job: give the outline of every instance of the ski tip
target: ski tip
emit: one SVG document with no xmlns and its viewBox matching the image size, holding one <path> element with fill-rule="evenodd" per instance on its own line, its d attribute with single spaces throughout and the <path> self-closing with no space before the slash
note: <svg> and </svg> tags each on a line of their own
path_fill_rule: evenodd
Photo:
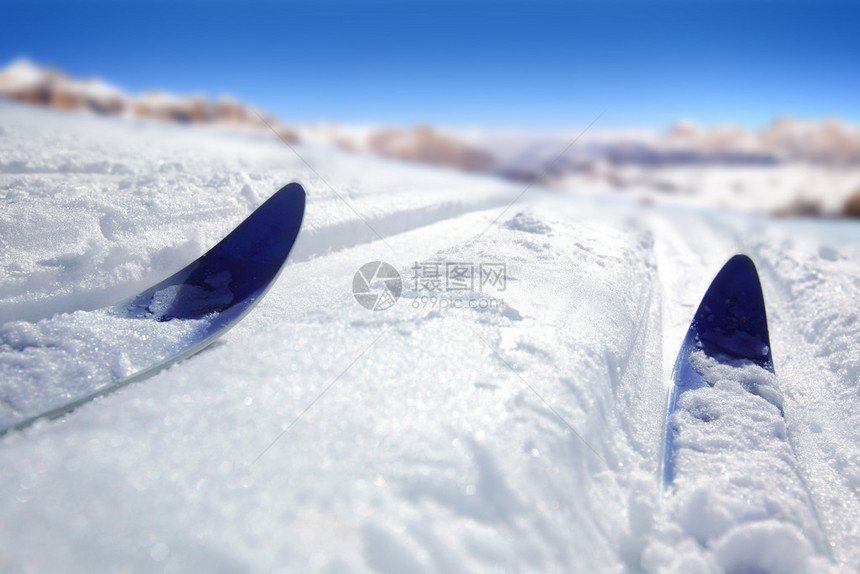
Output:
<svg viewBox="0 0 860 574">
<path fill-rule="evenodd" d="M 299 183 L 290 183 L 273 194 L 225 238 L 205 256 L 227 255 L 240 259 L 252 260 L 269 265 L 280 267 L 289 253 L 301 227 L 304 215 L 306 193 Z"/>
<path fill-rule="evenodd" d="M 300 201 L 303 206 L 306 197 L 306 193 L 302 185 L 296 182 L 291 182 L 282 188 L 276 193 L 280 194 L 282 193 L 289 196 L 293 197 L 296 201 Z"/>
<path fill-rule="evenodd" d="M 708 355 L 723 355 L 751 360 L 763 368 L 773 371 L 765 305 L 759 277 L 754 263 L 748 256 L 740 254 L 731 258 L 718 273 L 703 298 L 690 327 L 690 334 L 695 336 L 697 342 Z"/>
<path fill-rule="evenodd" d="M 145 309 L 160 321 L 176 319 L 200 319 L 208 316 L 214 325 L 222 325 L 238 319 L 251 308 L 268 289 L 283 267 L 301 228 L 305 207 L 305 191 L 299 183 L 291 183 L 277 191 L 214 247 L 184 269 L 135 297 L 129 309 Z M 166 298 L 157 312 L 152 310 L 153 298 L 160 293 Z M 179 290 L 171 295 L 163 294 L 169 286 Z M 219 321 L 211 320 L 212 315 L 219 315 Z"/>
<path fill-rule="evenodd" d="M 293 182 L 283 187 L 262 205 L 268 205 L 270 202 L 279 204 L 277 211 L 281 212 L 286 216 L 297 220 L 295 227 L 300 226 L 304 214 L 306 199 L 306 193 L 303 187 L 299 183 Z"/>
</svg>

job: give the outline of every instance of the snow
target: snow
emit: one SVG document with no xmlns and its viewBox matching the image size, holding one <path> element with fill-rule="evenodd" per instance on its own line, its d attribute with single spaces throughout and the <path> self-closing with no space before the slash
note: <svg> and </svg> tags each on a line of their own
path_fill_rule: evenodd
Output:
<svg viewBox="0 0 860 574">
<path fill-rule="evenodd" d="M 39 86 L 48 80 L 50 75 L 46 69 L 37 66 L 26 58 L 19 58 L 10 63 L 3 71 L 3 81 L 2 86 L 12 91 L 20 90 Z"/>
<path fill-rule="evenodd" d="M 778 214 L 806 209 L 816 214 L 834 216 L 840 214 L 846 202 L 860 187 L 860 171 L 855 167 L 836 167 L 797 162 L 773 166 L 679 166 L 657 167 L 616 166 L 603 165 L 595 168 L 589 173 L 574 174 L 565 177 L 558 187 L 586 194 L 607 193 L 621 194 L 638 201 L 665 205 L 708 206 L 722 210 L 767 214 Z"/>
<path fill-rule="evenodd" d="M 860 561 L 860 411 L 857 309 L 860 292 L 860 233 L 849 223 L 771 220 L 682 207 L 645 207 L 627 200 L 557 194 L 534 188 L 504 212 L 524 187 L 493 179 L 349 155 L 312 145 L 296 146 L 315 172 L 273 138 L 57 112 L 0 102 L 0 360 L 10 362 L 17 352 L 59 367 L 94 343 L 97 310 L 150 286 L 200 256 L 283 184 L 299 180 L 309 192 L 305 223 L 287 267 L 257 308 L 209 350 L 63 417 L 0 437 L 0 569 L 15 571 L 361 571 L 852 572 Z M 718 417 L 718 432 L 686 438 L 693 471 L 677 475 L 674 490 L 660 499 L 658 474 L 665 400 L 672 364 L 693 313 L 714 274 L 736 251 L 749 254 L 759 267 L 768 310 L 776 377 L 713 366 L 722 382 L 684 398 Z M 506 264 L 506 284 L 429 294 L 414 287 L 415 263 Z M 355 271 L 372 260 L 391 263 L 403 277 L 403 295 L 391 309 L 373 313 L 357 303 L 351 291 Z M 737 378 L 753 380 L 773 401 L 781 393 L 785 419 L 766 398 L 747 392 Z M 114 351 L 144 333 L 106 330 Z M 54 379 L 27 362 L 22 373 L 49 386 Z M 42 400 L 19 385 L 2 400 Z M 105 355 L 83 369 L 115 368 L 118 355 Z M 51 345 L 43 343 L 54 327 L 64 329 Z M 155 352 L 135 343 L 134 352 Z"/>
<path fill-rule="evenodd" d="M 712 562 L 725 571 L 824 571 L 829 550 L 804 481 L 797 473 L 794 452 L 788 437 L 783 414 L 783 396 L 776 376 L 748 360 L 720 362 L 696 350 L 691 357 L 691 366 L 711 385 L 683 392 L 669 422 L 678 434 L 675 440 L 677 478 L 670 487 L 662 510 L 666 515 L 653 546 L 645 551 L 645 561 L 652 552 L 668 557 L 671 549 L 688 536 L 709 550 L 703 558 L 705 563 Z M 677 571 L 686 571 L 685 556 L 672 557 L 679 563 Z M 782 547 L 787 543 L 793 551 L 786 555 Z M 769 550 L 762 553 L 756 546 Z"/>
<path fill-rule="evenodd" d="M 37 322 L 11 321 L 0 327 L 0 397 L 0 428 L 5 428 L 23 419 L 63 405 L 70 399 L 87 395 L 111 383 L 125 379 L 155 364 L 161 363 L 190 346 L 196 334 L 205 328 L 207 321 L 198 320 L 166 322 L 146 321 L 120 316 L 104 309 L 63 314 Z"/>
</svg>

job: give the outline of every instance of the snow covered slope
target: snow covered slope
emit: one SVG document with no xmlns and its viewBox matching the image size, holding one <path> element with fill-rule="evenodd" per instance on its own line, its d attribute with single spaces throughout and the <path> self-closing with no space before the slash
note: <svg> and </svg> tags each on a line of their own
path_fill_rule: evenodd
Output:
<svg viewBox="0 0 860 574">
<path fill-rule="evenodd" d="M 110 304 L 161 279 L 198 256 L 285 182 L 301 181 L 309 192 L 304 230 L 279 281 L 255 310 L 210 350 L 67 416 L 0 438 L 0 569 L 14 571 L 294 571 L 467 572 L 478 571 L 652 572 L 849 571 L 860 562 L 860 342 L 860 234 L 854 226 L 722 216 L 694 209 L 650 209 L 619 201 L 577 199 L 532 189 L 510 211 L 502 211 L 524 188 L 495 180 L 347 155 L 316 147 L 297 147 L 315 172 L 283 145 L 267 138 L 59 113 L 0 102 L 0 363 L 12 365 L 23 348 L 50 371 L 55 353 L 70 350 L 71 339 L 12 341 L 40 320 Z M 663 409 L 672 363 L 696 306 L 719 266 L 738 250 L 749 254 L 759 267 L 771 325 L 771 340 L 788 430 L 797 452 L 779 463 L 805 480 L 834 560 L 815 546 L 787 545 L 777 512 L 724 512 L 730 481 L 702 481 L 685 513 L 659 501 L 658 476 Z M 358 267 L 376 260 L 389 262 L 403 277 L 403 294 L 392 308 L 374 313 L 357 304 L 351 290 Z M 419 290 L 428 270 L 446 266 L 505 265 L 506 282 L 433 292 Z M 134 349 L 118 348 L 108 360 L 119 361 Z"/>
</svg>

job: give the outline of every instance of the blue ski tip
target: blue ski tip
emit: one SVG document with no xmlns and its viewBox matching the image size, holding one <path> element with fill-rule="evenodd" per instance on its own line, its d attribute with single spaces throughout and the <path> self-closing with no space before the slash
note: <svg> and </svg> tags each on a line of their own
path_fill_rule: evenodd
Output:
<svg viewBox="0 0 860 574">
<path fill-rule="evenodd" d="M 674 444 L 677 431 L 671 422 L 671 416 L 677 408 L 679 399 L 683 392 L 704 387 L 709 384 L 693 366 L 690 359 L 693 352 L 700 350 L 717 360 L 732 359 L 746 359 L 769 371 L 774 372 L 764 300 L 758 275 L 755 266 L 749 257 L 737 254 L 725 264 L 714 279 L 703 298 L 695 314 L 677 357 L 672 376 L 673 383 L 668 396 L 664 425 L 664 439 L 660 491 L 661 496 L 673 481 L 675 474 L 676 454 Z M 781 411 L 783 406 L 775 404 Z"/>
<path fill-rule="evenodd" d="M 267 292 L 282 269 L 300 230 L 305 208 L 305 193 L 300 184 L 292 183 L 278 191 L 213 248 L 180 271 L 128 300 L 110 308 L 111 312 L 130 319 L 155 321 L 190 320 L 203 320 L 197 330 L 180 342 L 171 354 L 154 354 L 150 365 L 121 380 L 109 379 L 88 382 L 89 390 L 75 396 L 68 394 L 58 403 L 40 405 L 42 412 L 21 413 L 20 419 L 7 421 L 8 426 L 0 428 L 0 435 L 10 430 L 25 428 L 40 418 L 55 419 L 98 397 L 105 395 L 131 383 L 147 378 L 162 369 L 203 349 L 241 320 Z"/>
<path fill-rule="evenodd" d="M 215 318 L 210 330 L 214 332 L 233 322 L 250 310 L 272 284 L 286 260 L 300 229 L 305 207 L 305 192 L 300 184 L 292 182 L 274 194 L 219 243 L 198 259 L 179 272 L 135 297 L 127 309 L 134 315 L 159 320 Z M 166 303 L 158 303 L 165 298 L 165 294 L 170 295 Z"/>
<path fill-rule="evenodd" d="M 727 356 L 733 358 L 747 359 L 768 370 L 773 371 L 773 366 L 764 300 L 758 275 L 754 264 L 750 258 L 744 255 L 735 255 L 724 265 L 705 294 L 690 326 L 687 338 L 692 338 L 703 351 L 710 356 Z"/>
</svg>

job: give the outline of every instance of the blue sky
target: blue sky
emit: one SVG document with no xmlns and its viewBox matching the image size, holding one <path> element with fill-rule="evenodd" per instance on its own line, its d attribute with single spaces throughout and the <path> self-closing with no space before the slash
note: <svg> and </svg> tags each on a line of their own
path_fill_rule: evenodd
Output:
<svg viewBox="0 0 860 574">
<path fill-rule="evenodd" d="M 5 0 L 0 19 L 0 63 L 22 55 L 81 76 L 98 76 L 135 93 L 154 87 L 180 93 L 231 94 L 294 122 L 330 120 L 352 123 L 410 124 L 423 122 L 454 127 L 517 128 L 537 130 L 576 129 L 604 110 L 603 127 L 663 127 L 682 117 L 708 125 L 728 123 L 757 128 L 779 114 L 808 118 L 840 117 L 860 124 L 860 42 L 857 38 L 860 6 L 854 2 L 691 0 L 685 2 L 633 0 L 425 2 L 421 1 L 211 2 L 60 2 Z"/>
</svg>

